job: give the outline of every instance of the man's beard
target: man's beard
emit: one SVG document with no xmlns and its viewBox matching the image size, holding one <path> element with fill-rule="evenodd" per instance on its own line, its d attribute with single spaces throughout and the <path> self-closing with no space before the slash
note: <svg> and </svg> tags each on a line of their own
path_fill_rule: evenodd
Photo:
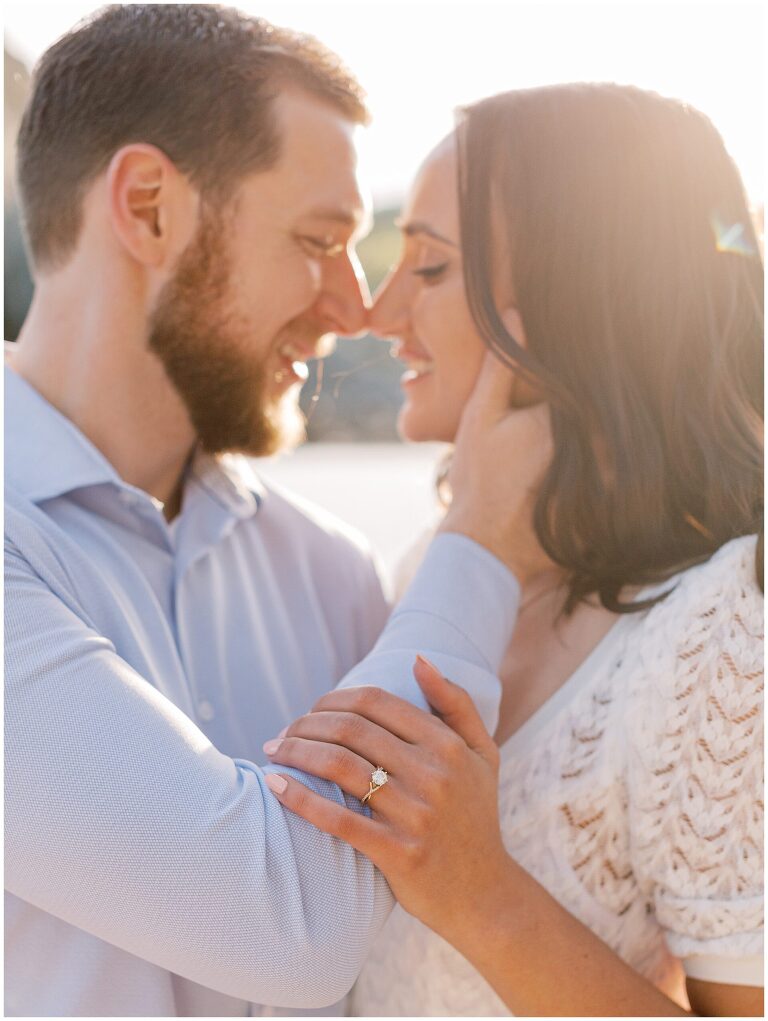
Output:
<svg viewBox="0 0 768 1021">
<path fill-rule="evenodd" d="M 221 216 L 205 211 L 195 237 L 182 254 L 175 273 L 162 290 L 150 320 L 148 346 L 160 359 L 170 380 L 183 401 L 202 449 L 209 453 L 240 452 L 252 456 L 265 456 L 300 443 L 305 437 L 304 420 L 295 401 L 295 388 L 279 397 L 270 397 L 264 362 L 273 351 L 266 351 L 259 360 L 249 353 L 249 329 L 237 319 L 229 289 L 230 267 L 224 239 L 227 228 Z"/>
</svg>

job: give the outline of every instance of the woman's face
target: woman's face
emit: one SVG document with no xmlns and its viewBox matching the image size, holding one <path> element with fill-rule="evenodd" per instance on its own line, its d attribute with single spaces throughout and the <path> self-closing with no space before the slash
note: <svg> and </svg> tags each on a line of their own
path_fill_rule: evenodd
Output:
<svg viewBox="0 0 768 1021">
<path fill-rule="evenodd" d="M 371 330 L 393 341 L 393 355 L 403 360 L 407 369 L 400 382 L 406 399 L 397 420 L 401 436 L 412 441 L 453 441 L 464 406 L 473 388 L 486 348 L 472 322 L 465 295 L 460 247 L 456 145 L 452 134 L 431 153 L 418 174 L 399 223 L 403 236 L 402 256 L 378 291 L 370 320 Z"/>
</svg>

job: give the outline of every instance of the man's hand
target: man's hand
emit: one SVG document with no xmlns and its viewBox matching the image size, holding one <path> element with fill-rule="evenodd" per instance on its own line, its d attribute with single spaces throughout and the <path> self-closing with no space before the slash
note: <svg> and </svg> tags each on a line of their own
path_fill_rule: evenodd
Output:
<svg viewBox="0 0 768 1021">
<path fill-rule="evenodd" d="M 517 376 L 490 352 L 486 355 L 477 383 L 462 415 L 449 477 L 453 501 L 438 531 L 462 533 L 485 547 L 507 565 L 522 584 L 550 564 L 541 549 L 533 530 L 532 517 L 538 488 L 552 457 L 552 440 L 548 405 L 544 402 L 518 410 L 509 407 Z"/>
</svg>

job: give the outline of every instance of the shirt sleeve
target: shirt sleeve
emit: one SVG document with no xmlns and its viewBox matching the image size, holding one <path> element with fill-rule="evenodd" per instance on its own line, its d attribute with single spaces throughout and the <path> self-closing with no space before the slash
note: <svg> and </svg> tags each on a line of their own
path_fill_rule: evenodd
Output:
<svg viewBox="0 0 768 1021">
<path fill-rule="evenodd" d="M 404 597 L 395 608 L 386 627 L 371 654 L 348 673 L 340 687 L 369 684 L 380 686 L 426 709 L 427 705 L 412 673 L 415 656 L 420 653 L 430 659 L 451 679 L 469 691 L 487 729 L 493 734 L 498 722 L 501 688 L 497 675 L 512 632 L 518 608 L 519 588 L 515 579 L 497 559 L 482 547 L 462 535 L 446 533 L 436 536 Z"/>
<path fill-rule="evenodd" d="M 73 604 L 52 588 L 13 545 L 6 548 L 6 765 L 6 889 L 31 904 L 163 968 L 238 998 L 279 1006 L 315 1007 L 336 1002 L 353 983 L 393 902 L 385 880 L 364 857 L 283 809 L 264 784 L 264 772 L 257 764 L 220 755 L 197 727 L 118 655 L 112 643 L 92 629 Z M 407 695 L 414 650 L 441 649 L 457 680 L 477 689 L 492 713 L 497 625 L 488 623 L 499 604 L 516 600 L 515 580 L 491 557 L 467 541 L 443 543 L 371 654 L 357 670 L 355 682 L 392 686 Z M 440 584 L 477 579 L 487 612 L 460 605 L 452 610 Z M 319 792 L 360 812 L 360 804 L 324 780 L 297 775 Z M 510 627 L 514 609 L 502 615 Z"/>
<path fill-rule="evenodd" d="M 763 600 L 755 582 L 753 543 L 748 549 L 743 542 L 698 576 L 693 574 L 670 599 L 687 603 L 686 615 L 664 615 L 662 602 L 659 608 L 659 654 L 646 667 L 647 686 L 638 699 L 633 727 L 633 761 L 631 789 L 631 816 L 634 870 L 640 886 L 648 891 L 649 905 L 664 931 L 669 948 L 692 976 L 716 963 L 718 981 L 740 983 L 725 976 L 743 974 L 744 961 L 761 954 L 763 942 L 762 770 Z"/>
</svg>

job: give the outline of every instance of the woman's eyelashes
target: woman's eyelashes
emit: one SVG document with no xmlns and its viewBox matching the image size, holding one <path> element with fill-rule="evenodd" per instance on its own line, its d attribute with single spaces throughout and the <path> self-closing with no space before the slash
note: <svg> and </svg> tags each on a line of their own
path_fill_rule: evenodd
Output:
<svg viewBox="0 0 768 1021">
<path fill-rule="evenodd" d="M 449 260 L 441 262 L 419 267 L 412 270 L 413 275 L 418 277 L 427 282 L 436 282 L 443 276 L 449 265 Z"/>
</svg>

